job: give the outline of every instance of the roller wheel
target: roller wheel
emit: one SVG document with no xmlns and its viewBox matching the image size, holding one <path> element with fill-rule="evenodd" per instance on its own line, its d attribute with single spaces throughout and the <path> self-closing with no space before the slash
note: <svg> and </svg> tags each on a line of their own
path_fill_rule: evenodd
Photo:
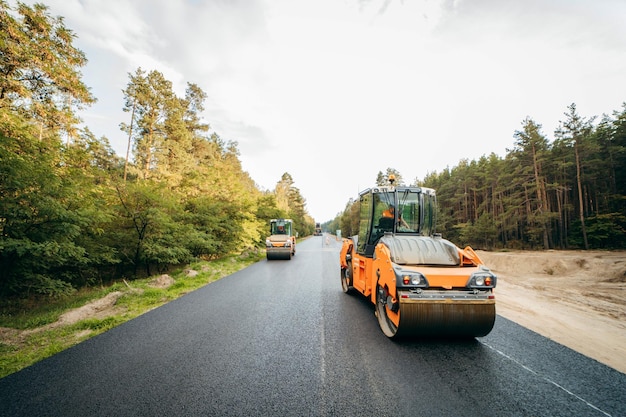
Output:
<svg viewBox="0 0 626 417">
<path fill-rule="evenodd" d="M 387 337 L 392 338 L 396 337 L 398 332 L 398 326 L 391 320 L 390 316 L 393 312 L 394 307 L 391 303 L 391 298 L 387 289 L 377 285 L 376 301 L 376 316 L 377 316 L 380 328 Z M 396 313 L 398 317 L 400 313 L 398 308 L 395 309 L 399 311 Z"/>
<path fill-rule="evenodd" d="M 347 268 L 341 270 L 341 283 L 343 292 L 348 294 L 352 292 L 352 267 L 351 262 L 348 262 L 348 264 Z"/>
</svg>

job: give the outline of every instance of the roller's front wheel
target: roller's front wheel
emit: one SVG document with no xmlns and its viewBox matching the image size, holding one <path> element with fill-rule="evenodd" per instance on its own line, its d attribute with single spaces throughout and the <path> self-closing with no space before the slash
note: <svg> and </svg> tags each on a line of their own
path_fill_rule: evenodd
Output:
<svg viewBox="0 0 626 417">
<path fill-rule="evenodd" d="M 380 328 L 387 337 L 392 338 L 396 337 L 398 333 L 398 327 L 400 316 L 400 314 L 398 302 L 393 303 L 392 297 L 386 288 L 379 285 L 377 285 L 376 292 L 376 316 L 377 316 Z"/>
<path fill-rule="evenodd" d="M 352 290 L 352 267 L 351 262 L 348 262 L 348 264 L 347 268 L 341 270 L 341 281 L 342 289 L 344 293 L 350 293 Z"/>
</svg>

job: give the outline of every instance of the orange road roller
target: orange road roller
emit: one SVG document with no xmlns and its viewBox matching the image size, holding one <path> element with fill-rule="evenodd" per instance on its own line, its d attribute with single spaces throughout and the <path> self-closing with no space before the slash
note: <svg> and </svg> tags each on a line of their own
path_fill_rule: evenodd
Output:
<svg viewBox="0 0 626 417">
<path fill-rule="evenodd" d="M 359 224 L 358 235 L 344 239 L 340 253 L 341 281 L 342 288 L 345 293 L 357 292 L 370 299 L 375 305 L 375 310 L 381 330 L 388 338 L 409 337 L 479 337 L 487 335 L 493 328 L 496 315 L 494 290 L 497 278 L 483 263 L 477 254 L 469 246 L 462 249 L 435 233 L 436 215 L 436 197 L 435 190 L 423 187 L 394 186 L 392 178 L 389 185 L 366 189 L 359 194 Z"/>
<path fill-rule="evenodd" d="M 293 231 L 293 221 L 290 219 L 270 219 L 270 234 L 266 239 L 266 256 L 267 260 L 275 260 L 280 259 L 289 260 L 296 254 L 296 237 Z"/>
</svg>

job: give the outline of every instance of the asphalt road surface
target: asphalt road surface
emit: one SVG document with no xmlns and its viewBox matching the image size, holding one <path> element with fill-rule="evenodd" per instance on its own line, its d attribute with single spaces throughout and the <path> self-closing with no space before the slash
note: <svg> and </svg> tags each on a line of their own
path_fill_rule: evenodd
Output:
<svg viewBox="0 0 626 417">
<path fill-rule="evenodd" d="M 489 336 L 469 341 L 433 340 L 391 341 L 381 333 L 374 315 L 374 306 L 359 295 L 346 295 L 341 291 L 338 256 L 340 243 L 331 239 L 327 246 L 323 237 L 313 237 L 300 243 L 294 259 L 260 262 L 21 371 L 0 379 L 0 416 L 440 416 L 626 416 L 626 375 L 581 355 L 499 316 Z"/>
</svg>

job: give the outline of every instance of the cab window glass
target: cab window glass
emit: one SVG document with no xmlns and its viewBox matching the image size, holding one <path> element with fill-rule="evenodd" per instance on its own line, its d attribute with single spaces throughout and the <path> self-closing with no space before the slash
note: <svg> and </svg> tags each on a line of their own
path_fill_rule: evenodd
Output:
<svg viewBox="0 0 626 417">
<path fill-rule="evenodd" d="M 371 219 L 370 220 L 371 210 L 371 194 L 364 194 L 360 199 L 359 216 L 360 216 L 358 236 L 358 244 L 357 251 L 361 253 L 365 253 L 365 247 L 367 243 L 367 236 Z"/>
<path fill-rule="evenodd" d="M 422 205 L 424 213 L 423 223 L 421 232 L 425 235 L 431 235 L 435 233 L 436 215 L 436 196 L 433 194 L 423 194 L 423 201 Z"/>
<path fill-rule="evenodd" d="M 407 190 L 405 191 L 399 192 L 398 196 L 399 212 L 399 216 L 397 220 L 397 233 L 415 233 L 419 232 L 421 211 L 420 198 L 420 193 Z"/>
</svg>

